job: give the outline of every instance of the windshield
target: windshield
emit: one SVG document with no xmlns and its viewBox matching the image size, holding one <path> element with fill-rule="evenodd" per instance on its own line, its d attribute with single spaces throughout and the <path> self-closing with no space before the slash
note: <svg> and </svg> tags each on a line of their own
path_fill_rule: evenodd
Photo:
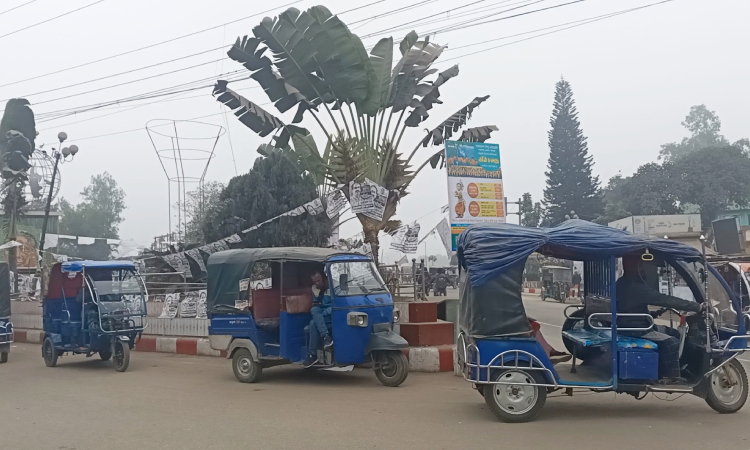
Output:
<svg viewBox="0 0 750 450">
<path fill-rule="evenodd" d="M 736 330 L 738 326 L 737 315 L 733 307 L 731 299 L 725 288 L 712 272 L 705 271 L 703 263 L 697 262 L 692 263 L 684 263 L 682 264 L 691 274 L 703 291 L 703 284 L 700 282 L 702 273 L 708 273 L 708 298 L 713 309 L 712 311 L 719 327 Z"/>
<path fill-rule="evenodd" d="M 332 263 L 330 267 L 332 279 L 333 293 L 338 296 L 355 295 L 365 295 L 375 292 L 387 292 L 385 285 L 373 262 L 369 261 L 354 261 L 350 262 L 340 262 Z M 342 275 L 346 275 L 346 286 L 342 285 L 344 278 Z"/>
<path fill-rule="evenodd" d="M 129 270 L 89 270 L 87 274 L 96 294 L 97 301 L 103 308 L 103 312 L 121 311 L 125 310 L 131 313 L 139 313 L 145 311 L 146 294 L 141 278 L 136 272 Z"/>
</svg>

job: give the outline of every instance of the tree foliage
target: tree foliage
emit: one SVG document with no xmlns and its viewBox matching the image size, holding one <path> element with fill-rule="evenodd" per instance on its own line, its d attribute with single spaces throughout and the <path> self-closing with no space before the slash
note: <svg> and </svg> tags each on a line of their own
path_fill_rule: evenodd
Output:
<svg viewBox="0 0 750 450">
<path fill-rule="evenodd" d="M 531 194 L 527 192 L 523 194 L 519 208 L 520 216 L 520 222 L 522 226 L 531 227 L 538 227 L 542 219 L 543 212 L 542 207 L 540 202 L 533 202 Z"/>
<path fill-rule="evenodd" d="M 207 241 L 215 241 L 237 233 L 242 237 L 247 247 L 312 246 L 325 246 L 330 235 L 330 222 L 325 213 L 314 216 L 307 214 L 291 217 L 283 217 L 246 234 L 240 233 L 243 230 L 294 209 L 317 197 L 317 188 L 310 174 L 301 174 L 299 168 L 283 154 L 274 153 L 256 159 L 252 169 L 246 174 L 232 178 L 220 194 L 218 205 L 215 212 L 207 216 L 202 232 Z"/>
<path fill-rule="evenodd" d="M 89 185 L 81 191 L 82 201 L 75 206 L 62 197 L 59 203 L 59 208 L 63 215 L 60 221 L 60 233 L 68 235 L 109 239 L 119 239 L 119 226 L 123 220 L 122 213 L 125 209 L 125 192 L 108 172 L 91 177 Z M 76 248 L 58 249 L 60 253 L 75 257 L 103 260 L 109 258 L 111 251 L 109 245 L 98 243 L 90 246 L 80 246 Z"/>
<path fill-rule="evenodd" d="M 548 132 L 550 152 L 548 166 L 546 187 L 544 191 L 545 222 L 548 226 L 562 223 L 573 210 L 580 219 L 593 220 L 600 216 L 603 211 L 603 207 L 598 178 L 592 174 L 593 159 L 588 153 L 587 140 L 581 129 L 571 87 L 567 81 L 562 79 L 557 83 L 552 116 L 550 122 L 552 129 Z"/>
<path fill-rule="evenodd" d="M 725 148 L 731 144 L 721 133 L 721 121 L 716 112 L 708 109 L 704 104 L 692 106 L 689 113 L 681 124 L 691 133 L 691 137 L 685 137 L 679 142 L 668 143 L 661 146 L 659 158 L 667 162 L 672 162 L 676 161 L 680 158 L 696 151 L 707 148 Z M 736 147 L 743 148 L 748 152 L 750 149 L 750 142 L 747 138 L 739 140 L 732 145 Z"/>
<path fill-rule="evenodd" d="M 216 181 L 210 181 L 205 183 L 197 189 L 186 193 L 185 208 L 187 218 L 185 237 L 185 243 L 190 244 L 196 243 L 203 244 L 210 242 L 204 235 L 204 226 L 211 217 L 217 214 L 221 204 L 221 194 L 225 186 L 221 183 Z"/>
<path fill-rule="evenodd" d="M 343 193 L 349 198 L 348 186 L 351 181 L 362 181 L 367 178 L 389 189 L 390 193 L 382 221 L 359 215 L 366 241 L 372 245 L 373 254 L 378 256 L 378 233 L 388 228 L 398 203 L 419 171 L 435 156 L 439 158 L 441 151 L 430 156 L 415 170 L 410 165 L 420 146 L 439 145 L 466 124 L 472 113 L 487 97 L 477 97 L 431 131 L 407 153 L 400 148 L 406 128 L 417 128 L 427 120 L 434 105 L 440 104 L 440 89 L 459 74 L 457 65 L 438 73 L 432 66 L 446 48 L 427 39 L 421 39 L 413 30 L 397 45 L 401 55 L 394 53 L 394 41 L 391 37 L 380 39 L 368 53 L 361 40 L 336 16 L 323 6 L 315 6 L 303 11 L 291 7 L 274 19 L 266 17 L 253 30 L 253 37 L 238 38 L 227 55 L 251 71 L 250 77 L 257 81 L 278 111 L 282 113 L 297 108 L 290 125 L 227 87 L 227 81 L 219 80 L 214 89 L 217 100 L 233 110 L 240 121 L 261 136 L 273 135 L 273 148 L 294 151 L 293 160 L 314 179 L 321 194 L 334 184 L 344 184 Z M 325 145 L 318 146 L 308 130 L 296 125 L 310 118 L 326 137 Z M 272 154 L 268 144 L 263 146 L 263 154 Z"/>
</svg>

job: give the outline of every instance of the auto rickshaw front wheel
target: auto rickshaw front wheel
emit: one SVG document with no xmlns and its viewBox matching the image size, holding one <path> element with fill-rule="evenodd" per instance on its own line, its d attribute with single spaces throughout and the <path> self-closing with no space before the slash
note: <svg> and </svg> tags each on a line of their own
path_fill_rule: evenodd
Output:
<svg viewBox="0 0 750 450">
<path fill-rule="evenodd" d="M 130 358 L 130 349 L 128 345 L 119 340 L 117 340 L 114 345 L 114 352 L 112 353 L 114 366 L 117 372 L 125 372 L 129 366 Z"/>
<path fill-rule="evenodd" d="M 44 360 L 47 367 L 55 367 L 57 363 L 58 357 L 58 353 L 51 338 L 47 337 L 44 341 L 42 349 L 43 355 Z"/>
<path fill-rule="evenodd" d="M 708 380 L 709 384 L 708 393 L 706 399 L 707 404 L 716 411 L 722 414 L 728 414 L 737 412 L 743 407 L 748 397 L 748 378 L 743 366 L 738 360 L 734 359 L 712 374 Z"/>
<path fill-rule="evenodd" d="M 250 351 L 245 348 L 240 348 L 235 351 L 232 359 L 232 363 L 234 375 L 240 382 L 247 383 L 254 383 L 259 380 L 262 372 L 262 367 L 259 362 L 255 361 Z"/>
<path fill-rule="evenodd" d="M 401 350 L 382 352 L 379 358 L 380 362 L 376 367 L 375 372 L 377 378 L 384 386 L 391 387 L 396 387 L 402 384 L 406 379 L 408 375 L 408 359 Z"/>
<path fill-rule="evenodd" d="M 546 387 L 534 386 L 535 383 L 545 383 L 543 376 L 536 371 L 526 371 L 519 369 L 512 369 L 500 372 L 494 377 L 494 381 L 504 383 L 487 385 L 482 389 L 485 401 L 497 418 L 504 422 L 511 423 L 520 423 L 529 422 L 535 419 L 541 411 L 546 402 L 547 392 Z"/>
</svg>

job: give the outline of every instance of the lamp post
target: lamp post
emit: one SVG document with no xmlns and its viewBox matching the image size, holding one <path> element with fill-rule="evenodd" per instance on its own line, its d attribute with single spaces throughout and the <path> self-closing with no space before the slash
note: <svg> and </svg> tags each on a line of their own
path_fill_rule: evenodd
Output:
<svg viewBox="0 0 750 450">
<path fill-rule="evenodd" d="M 78 145 L 72 145 L 68 147 L 62 147 L 63 142 L 67 139 L 67 134 L 61 131 L 58 135 L 60 150 L 52 149 L 52 154 L 55 158 L 55 162 L 53 170 L 51 183 L 49 189 L 47 201 L 45 207 L 45 212 L 39 248 L 38 258 L 40 267 L 42 267 L 42 263 L 48 222 L 55 182 L 57 176 L 58 166 L 62 158 L 62 163 L 72 161 L 79 150 Z"/>
</svg>

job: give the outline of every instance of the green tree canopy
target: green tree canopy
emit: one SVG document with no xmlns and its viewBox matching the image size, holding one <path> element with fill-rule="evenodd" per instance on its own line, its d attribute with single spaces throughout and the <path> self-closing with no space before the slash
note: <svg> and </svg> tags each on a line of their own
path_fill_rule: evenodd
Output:
<svg viewBox="0 0 750 450">
<path fill-rule="evenodd" d="M 721 133 L 721 121 L 716 112 L 708 109 L 704 104 L 692 106 L 689 113 L 681 124 L 691 133 L 691 137 L 685 137 L 679 142 L 668 143 L 661 146 L 659 158 L 667 162 L 673 162 L 686 155 L 705 148 L 725 148 L 731 144 Z M 746 138 L 739 140 L 731 145 L 750 151 L 750 140 Z"/>
<path fill-rule="evenodd" d="M 571 85 L 562 78 L 556 85 L 553 111 L 550 122 L 552 129 L 548 132 L 550 152 L 548 164 L 546 187 L 544 191 L 545 224 L 553 226 L 563 222 L 573 210 L 580 219 L 593 220 L 602 215 L 603 207 L 598 178 L 592 174 L 593 158 L 588 154 L 587 139 L 582 133 Z"/>
<path fill-rule="evenodd" d="M 217 213 L 221 203 L 221 194 L 225 187 L 222 183 L 215 181 L 205 182 L 201 187 L 192 191 L 186 192 L 185 208 L 187 216 L 185 243 L 190 244 L 196 243 L 203 244 L 210 242 L 204 235 L 204 226 L 208 220 Z"/>
<path fill-rule="evenodd" d="M 122 213 L 125 208 L 125 193 L 107 171 L 102 174 L 92 176 L 89 184 L 81 193 L 82 201 L 75 206 L 62 197 L 59 203 L 59 208 L 63 215 L 60 221 L 60 233 L 68 235 L 112 239 L 119 239 L 119 226 L 123 220 Z M 98 243 L 90 246 L 69 247 L 64 249 L 58 248 L 60 253 L 73 257 L 102 260 L 107 259 L 111 254 L 109 245 Z"/>
<path fill-rule="evenodd" d="M 215 212 L 208 216 L 203 226 L 203 234 L 208 241 L 216 241 L 277 216 L 300 206 L 316 198 L 318 194 L 316 185 L 309 174 L 302 174 L 299 168 L 287 157 L 278 153 L 272 153 L 267 156 L 256 159 L 252 169 L 246 174 L 232 178 L 219 197 L 219 202 Z M 246 234 L 239 233 L 247 247 L 311 246 L 325 246 L 331 233 L 331 223 L 324 213 L 314 216 L 308 214 L 292 217 L 283 217 Z"/>
<path fill-rule="evenodd" d="M 541 203 L 539 202 L 534 203 L 531 194 L 527 192 L 523 194 L 519 208 L 520 210 L 520 224 L 527 227 L 539 227 L 543 213 Z"/>
</svg>

